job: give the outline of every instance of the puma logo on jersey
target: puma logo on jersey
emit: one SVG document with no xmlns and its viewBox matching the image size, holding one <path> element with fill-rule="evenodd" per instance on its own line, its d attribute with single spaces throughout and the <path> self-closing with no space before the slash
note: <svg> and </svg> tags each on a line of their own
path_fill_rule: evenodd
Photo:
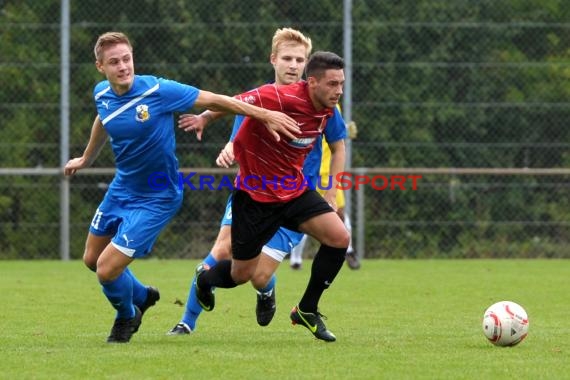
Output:
<svg viewBox="0 0 570 380">
<path fill-rule="evenodd" d="M 127 248 L 129 245 L 129 243 L 134 241 L 135 240 L 129 239 L 128 238 L 126 234 L 123 234 L 122 236 L 125 241 Z"/>
</svg>

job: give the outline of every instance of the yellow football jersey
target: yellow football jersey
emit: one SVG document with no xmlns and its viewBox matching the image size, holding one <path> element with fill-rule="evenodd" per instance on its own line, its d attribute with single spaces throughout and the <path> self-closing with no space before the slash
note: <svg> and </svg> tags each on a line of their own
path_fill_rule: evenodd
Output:
<svg viewBox="0 0 570 380">
<path fill-rule="evenodd" d="M 320 187 L 327 189 L 329 183 L 329 179 L 331 156 L 331 151 L 325 138 L 323 134 L 322 143 L 322 154 L 320 170 L 319 174 L 321 178 Z M 345 207 L 345 200 L 343 190 L 339 189 L 336 194 L 336 199 L 337 207 L 341 208 Z M 318 187 L 317 190 L 322 196 L 326 191 Z M 340 105 L 337 106 L 340 112 Z"/>
</svg>

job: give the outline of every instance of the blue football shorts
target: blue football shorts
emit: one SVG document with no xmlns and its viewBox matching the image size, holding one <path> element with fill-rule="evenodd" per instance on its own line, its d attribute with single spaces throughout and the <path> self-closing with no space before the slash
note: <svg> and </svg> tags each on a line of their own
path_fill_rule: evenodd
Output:
<svg viewBox="0 0 570 380">
<path fill-rule="evenodd" d="M 127 256 L 133 258 L 143 257 L 150 253 L 154 244 L 163 228 L 168 224 L 178 211 L 182 203 L 182 193 L 175 197 L 166 199 L 144 197 L 107 192 L 103 200 L 97 209 L 90 226 L 89 232 L 98 236 L 113 236 L 111 242 L 113 246 Z"/>
<path fill-rule="evenodd" d="M 296 232 L 283 227 L 281 227 L 263 247 L 262 252 L 277 261 L 282 262 L 285 257 L 290 254 L 294 247 L 299 244 L 304 234 L 300 232 Z M 228 198 L 224 214 L 221 221 L 221 226 L 231 226 L 232 222 L 232 205 L 233 193 L 231 193 Z"/>
</svg>

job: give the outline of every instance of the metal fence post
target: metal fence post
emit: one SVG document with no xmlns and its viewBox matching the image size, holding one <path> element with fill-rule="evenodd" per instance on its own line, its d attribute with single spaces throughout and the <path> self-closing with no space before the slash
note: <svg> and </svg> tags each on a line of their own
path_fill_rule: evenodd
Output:
<svg viewBox="0 0 570 380">
<path fill-rule="evenodd" d="M 61 118 L 60 135 L 60 168 L 63 168 L 69 159 L 69 103 L 70 81 L 70 9 L 69 0 L 61 0 L 61 44 L 60 55 L 61 59 L 60 68 L 61 77 L 60 114 Z M 70 260 L 70 217 L 69 212 L 70 196 L 70 186 L 69 179 L 62 175 L 60 182 L 60 252 L 62 260 Z"/>
<path fill-rule="evenodd" d="M 343 42 L 344 50 L 343 52 L 345 64 L 345 81 L 343 99 L 343 117 L 346 122 L 352 122 L 352 43 L 352 0 L 344 0 L 343 7 Z M 351 195 L 352 191 L 349 189 L 345 191 L 345 198 L 346 202 L 345 207 L 345 214 L 352 223 L 354 221 L 352 213 L 352 199 Z M 346 144 L 346 157 L 345 166 L 350 172 L 352 165 L 352 143 L 350 137 L 345 140 Z M 361 255 L 361 253 L 357 251 L 357 255 Z"/>
</svg>

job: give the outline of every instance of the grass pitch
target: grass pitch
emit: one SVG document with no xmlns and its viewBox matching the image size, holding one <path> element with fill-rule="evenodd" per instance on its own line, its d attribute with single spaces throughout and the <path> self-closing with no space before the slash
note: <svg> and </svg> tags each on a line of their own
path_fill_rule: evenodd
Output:
<svg viewBox="0 0 570 380">
<path fill-rule="evenodd" d="M 143 260 L 131 266 L 141 281 L 157 286 L 161 292 L 161 301 L 147 312 L 140 330 L 127 345 L 105 344 L 115 314 L 104 298 L 94 274 L 78 262 L 34 261 L 0 261 L 0 278 L 0 378 L 11 379 L 398 379 L 559 379 L 570 378 L 570 324 L 568 320 L 570 261 L 557 260 L 445 261 L 395 261 L 365 260 L 360 271 L 351 271 L 345 266 L 321 302 L 321 311 L 329 317 L 325 324 L 338 336 L 335 343 L 318 342 L 304 327 L 290 325 L 288 313 L 301 297 L 310 273 L 310 262 L 306 261 L 303 270 L 294 273 L 284 262 L 278 273 L 277 295 L 278 309 L 273 321 L 268 327 L 259 327 L 255 320 L 255 295 L 249 283 L 234 289 L 217 291 L 216 310 L 202 314 L 196 333 L 182 338 L 164 335 L 181 317 L 183 310 L 178 301 L 185 302 L 189 283 L 197 262 L 188 260 Z M 481 327 L 482 314 L 488 306 L 499 300 L 511 300 L 521 304 L 529 314 L 530 326 L 528 338 L 515 348 L 497 348 L 485 340 Z"/>
</svg>

